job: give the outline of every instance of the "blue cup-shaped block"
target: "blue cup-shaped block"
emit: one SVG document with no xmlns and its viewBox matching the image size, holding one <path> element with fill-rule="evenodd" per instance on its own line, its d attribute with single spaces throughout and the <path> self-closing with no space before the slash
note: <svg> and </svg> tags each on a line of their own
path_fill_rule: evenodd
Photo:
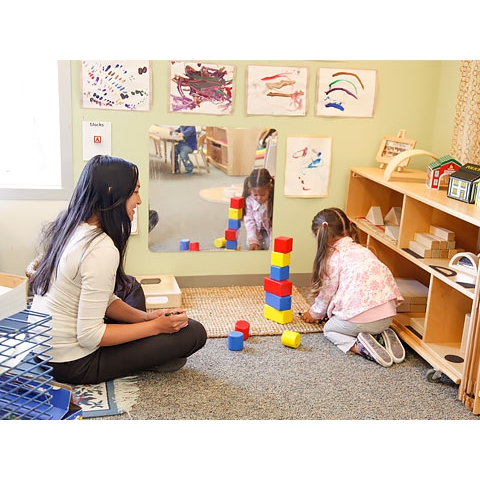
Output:
<svg viewBox="0 0 480 480">
<path fill-rule="evenodd" d="M 243 349 L 244 336 L 243 332 L 239 331 L 233 331 L 229 333 L 228 338 L 228 348 L 231 350 L 238 351 Z"/>
<path fill-rule="evenodd" d="M 188 239 L 184 239 L 180 240 L 180 251 L 188 251 L 189 249 L 190 244 L 190 240 Z"/>
</svg>

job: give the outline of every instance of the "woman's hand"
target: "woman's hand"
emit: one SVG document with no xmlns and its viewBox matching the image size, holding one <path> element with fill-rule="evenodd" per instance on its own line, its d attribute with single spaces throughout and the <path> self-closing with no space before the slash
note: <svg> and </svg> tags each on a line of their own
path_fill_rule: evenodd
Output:
<svg viewBox="0 0 480 480">
<path fill-rule="evenodd" d="M 162 309 L 147 313 L 147 321 L 153 321 L 158 329 L 158 333 L 175 333 L 188 326 L 188 317 L 184 309 L 175 309 L 169 310 Z"/>
<path fill-rule="evenodd" d="M 136 312 L 139 319 L 133 322 L 122 324 L 107 324 L 105 331 L 99 346 L 111 346 L 126 343 L 135 340 L 161 334 L 171 334 L 176 333 L 188 325 L 188 318 L 185 310 L 181 309 L 162 309 L 149 312 L 142 311 L 129 306 L 132 312 Z M 113 301 L 111 305 L 117 303 L 121 309 L 122 300 Z"/>
<path fill-rule="evenodd" d="M 260 249 L 259 244 L 253 243 L 249 245 L 249 250 L 258 250 Z"/>
</svg>

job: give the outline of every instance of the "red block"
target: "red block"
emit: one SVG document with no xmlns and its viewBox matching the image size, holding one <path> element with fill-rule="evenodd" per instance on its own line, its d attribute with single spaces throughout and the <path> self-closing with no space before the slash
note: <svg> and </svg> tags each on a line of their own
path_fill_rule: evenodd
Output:
<svg viewBox="0 0 480 480">
<path fill-rule="evenodd" d="M 264 291 L 269 292 L 280 297 L 289 296 L 292 294 L 292 289 L 293 283 L 289 280 L 275 280 L 270 277 L 264 277 Z"/>
<path fill-rule="evenodd" d="M 230 200 L 230 208 L 241 209 L 245 208 L 244 207 L 244 197 L 232 197 Z"/>
<path fill-rule="evenodd" d="M 281 237 L 276 237 L 274 240 L 274 251 L 277 252 L 284 253 L 288 253 L 292 251 L 293 249 L 293 238 L 289 237 L 279 236 Z"/>
<path fill-rule="evenodd" d="M 237 236 L 238 230 L 232 229 L 226 229 L 225 232 L 225 239 L 228 240 L 236 241 L 237 240 Z"/>
</svg>

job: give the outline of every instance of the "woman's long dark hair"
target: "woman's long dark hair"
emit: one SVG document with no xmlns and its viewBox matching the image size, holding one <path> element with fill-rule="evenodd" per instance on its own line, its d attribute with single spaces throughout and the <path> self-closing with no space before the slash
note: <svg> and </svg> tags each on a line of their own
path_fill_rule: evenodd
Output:
<svg viewBox="0 0 480 480">
<path fill-rule="evenodd" d="M 264 168 L 255 169 L 251 172 L 249 176 L 245 178 L 243 187 L 243 191 L 242 196 L 246 199 L 251 193 L 251 188 L 263 188 L 268 187 L 270 188 L 269 195 L 267 202 L 267 211 L 270 224 L 270 228 L 272 226 L 273 214 L 274 192 L 274 177 L 271 176 L 268 170 Z M 243 210 L 243 217 L 245 213 L 245 207 Z"/>
<path fill-rule="evenodd" d="M 30 286 L 33 293 L 44 295 L 48 290 L 52 279 L 56 272 L 60 258 L 66 245 L 79 224 L 90 219 L 94 214 L 98 215 L 100 225 L 91 240 L 104 232 L 110 237 L 121 255 L 116 277 L 116 287 L 124 286 L 128 281 L 123 265 L 126 247 L 131 231 L 131 222 L 126 209 L 126 201 L 134 192 L 137 186 L 139 172 L 137 166 L 121 158 L 103 155 L 96 155 L 85 166 L 76 185 L 67 209 L 59 214 L 56 220 L 46 225 L 42 231 L 40 240 L 41 260 L 35 272 L 30 279 Z"/>
<path fill-rule="evenodd" d="M 311 294 L 316 297 L 321 288 L 326 272 L 328 259 L 331 253 L 334 244 L 337 239 L 346 236 L 352 237 L 355 242 L 359 242 L 358 232 L 355 224 L 349 220 L 346 214 L 339 208 L 334 207 L 321 210 L 316 214 L 312 221 L 311 229 L 317 240 L 317 250 L 313 265 L 311 284 L 312 289 Z"/>
</svg>

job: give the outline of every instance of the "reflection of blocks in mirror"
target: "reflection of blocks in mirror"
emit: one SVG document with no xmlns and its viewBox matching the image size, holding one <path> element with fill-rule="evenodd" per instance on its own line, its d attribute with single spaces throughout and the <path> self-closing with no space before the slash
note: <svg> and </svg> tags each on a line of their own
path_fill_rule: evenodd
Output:
<svg viewBox="0 0 480 480">
<path fill-rule="evenodd" d="M 175 278 L 173 275 L 153 275 L 149 276 L 137 276 L 136 279 L 141 285 L 145 295 L 147 311 L 155 309 L 164 308 L 181 307 L 182 301 L 182 296 L 181 291 Z"/>
</svg>

